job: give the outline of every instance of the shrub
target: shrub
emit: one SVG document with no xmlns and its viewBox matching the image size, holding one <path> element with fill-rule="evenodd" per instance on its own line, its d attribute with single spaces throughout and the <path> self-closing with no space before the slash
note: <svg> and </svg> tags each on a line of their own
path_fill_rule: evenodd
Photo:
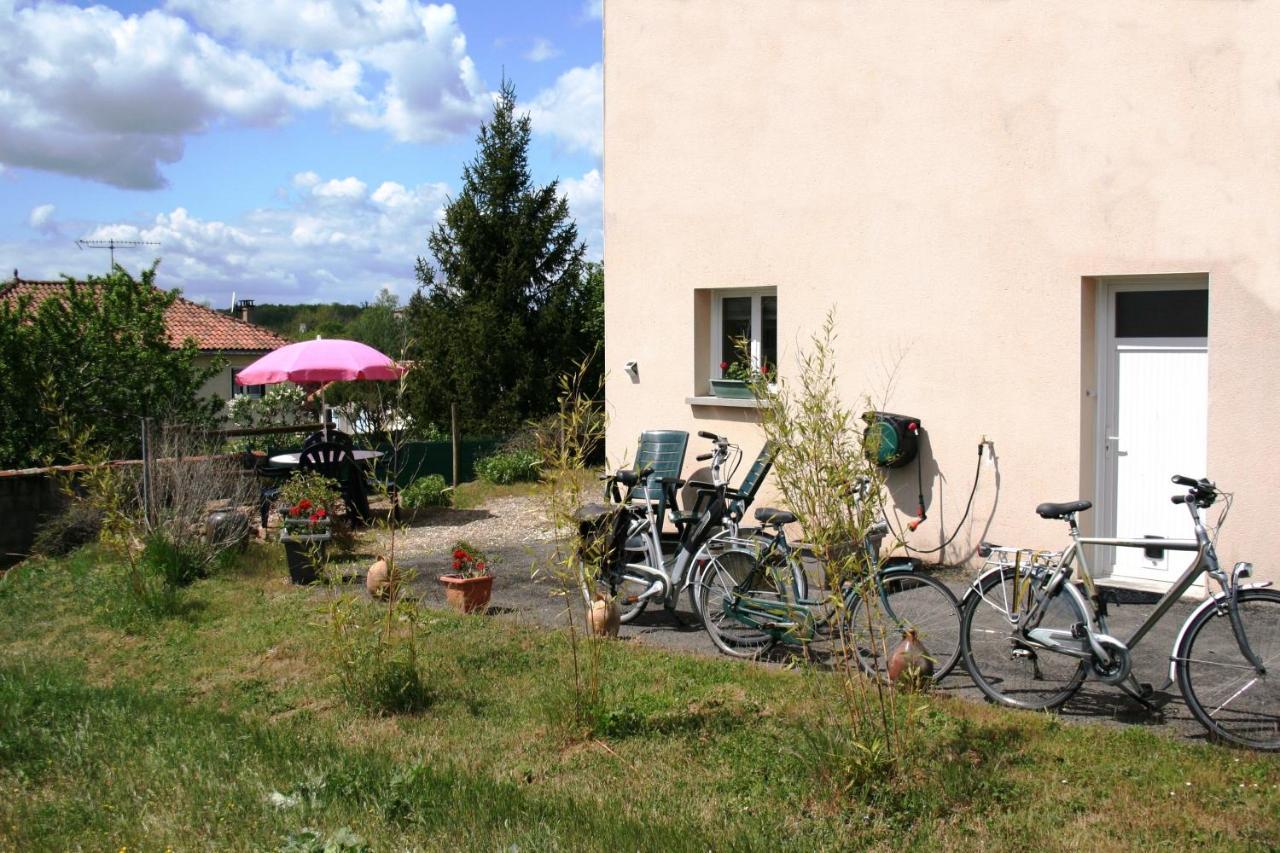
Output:
<svg viewBox="0 0 1280 853">
<path fill-rule="evenodd" d="M 188 586 L 198 578 L 207 576 L 207 564 L 198 550 L 183 543 L 173 541 L 162 533 L 154 532 L 147 537 L 137 562 L 140 571 L 168 586 L 175 587 Z"/>
<path fill-rule="evenodd" d="M 64 512 L 42 523 L 37 530 L 32 549 L 34 554 L 46 557 L 56 557 L 68 554 L 82 546 L 96 541 L 102 528 L 103 512 L 85 501 L 73 500 Z"/>
<path fill-rule="evenodd" d="M 475 466 L 477 475 L 483 480 L 489 483 L 503 485 L 538 480 L 540 471 L 540 455 L 534 450 L 517 450 L 506 452 L 499 452 L 479 460 Z"/>
<path fill-rule="evenodd" d="M 431 474 L 417 479 L 401 493 L 400 498 L 403 505 L 409 508 L 432 507 L 448 507 L 452 505 L 453 498 L 452 491 L 442 476 L 438 474 Z"/>
</svg>

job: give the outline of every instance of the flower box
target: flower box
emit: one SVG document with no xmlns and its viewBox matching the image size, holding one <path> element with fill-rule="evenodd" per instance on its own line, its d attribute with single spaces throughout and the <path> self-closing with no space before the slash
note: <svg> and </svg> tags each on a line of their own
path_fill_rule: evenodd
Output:
<svg viewBox="0 0 1280 853">
<path fill-rule="evenodd" d="M 717 397 L 732 399 L 752 399 L 753 395 L 749 386 L 745 381 L 733 379 L 712 379 L 710 383 L 713 395 Z"/>
</svg>

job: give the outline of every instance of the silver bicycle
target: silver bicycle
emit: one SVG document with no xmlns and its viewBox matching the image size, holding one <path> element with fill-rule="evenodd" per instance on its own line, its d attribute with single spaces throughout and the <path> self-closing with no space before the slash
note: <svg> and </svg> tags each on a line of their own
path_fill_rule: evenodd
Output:
<svg viewBox="0 0 1280 853">
<path fill-rule="evenodd" d="M 1261 750 L 1280 750 L 1280 596 L 1269 583 L 1243 583 L 1252 573 L 1251 563 L 1237 563 L 1229 575 L 1219 566 L 1214 543 L 1232 499 L 1208 480 L 1174 476 L 1173 482 L 1189 490 L 1171 499 L 1188 507 L 1195 533 L 1195 540 L 1094 538 L 1080 536 L 1075 516 L 1091 507 L 1088 501 L 1040 504 L 1036 512 L 1043 518 L 1067 521 L 1073 543 L 1062 552 L 1052 553 L 984 546 L 990 568 L 974 582 L 964 598 L 961 632 L 961 655 L 976 685 L 994 702 L 1018 708 L 1053 709 L 1068 701 L 1089 674 L 1149 706 L 1150 685 L 1140 684 L 1131 670 L 1131 652 L 1188 588 L 1206 572 L 1221 589 L 1195 609 L 1181 627 L 1171 651 L 1168 687 L 1175 680 L 1191 711 L 1214 737 Z M 1108 632 L 1106 606 L 1093 581 L 1082 547 L 1088 545 L 1195 552 L 1195 559 L 1130 637 L 1121 640 Z M 1226 502 L 1211 536 L 1200 513 L 1222 498 Z M 1072 582 L 1077 563 L 1080 584 Z"/>
<path fill-rule="evenodd" d="M 699 621 L 702 617 L 695 585 L 711 559 L 736 577 L 748 574 L 751 565 L 737 554 L 739 509 L 727 499 L 727 484 L 741 460 L 742 451 L 725 437 L 703 431 L 698 435 L 712 442 L 712 450 L 695 458 L 700 462 L 710 462 L 711 484 L 690 483 L 696 495 L 693 508 L 683 515 L 679 533 L 674 537 L 665 536 L 651 502 L 643 499 L 629 500 L 620 494 L 618 486 L 631 487 L 651 476 L 651 472 L 622 470 L 606 477 L 608 491 L 619 514 L 616 520 L 621 538 L 617 558 L 607 562 L 596 581 L 599 591 L 618 602 L 621 623 L 632 622 L 651 601 L 660 602 L 678 623 L 683 621 L 677 612 L 678 599 L 687 589 L 690 606 Z M 796 567 L 791 582 L 795 587 L 808 591 L 802 567 Z"/>
</svg>

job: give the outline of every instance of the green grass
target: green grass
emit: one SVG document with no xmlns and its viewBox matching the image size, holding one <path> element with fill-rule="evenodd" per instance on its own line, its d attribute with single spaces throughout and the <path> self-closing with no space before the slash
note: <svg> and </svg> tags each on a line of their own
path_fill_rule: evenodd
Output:
<svg viewBox="0 0 1280 853">
<path fill-rule="evenodd" d="M 493 498 L 516 496 L 522 497 L 537 494 L 539 487 L 538 482 L 522 482 L 507 484 L 497 484 L 479 480 L 460 484 L 454 494 L 454 509 L 473 509 L 483 506 L 485 502 Z"/>
<path fill-rule="evenodd" d="M 345 828 L 379 849 L 499 849 L 750 850 L 1000 848 L 1051 850 L 1205 846 L 1266 849 L 1280 836 L 1280 763 L 1273 757 L 1175 740 L 1143 730 L 1072 726 L 1057 719 L 930 697 L 920 698 L 912 727 L 920 756 L 898 779 L 870 777 L 841 791 L 863 754 L 839 734 L 832 678 L 678 655 L 618 642 L 601 644 L 605 690 L 581 723 L 574 722 L 567 638 L 482 618 L 429 613 L 420 651 L 435 701 L 419 714 L 373 718 L 343 703 L 334 672 L 323 595 L 289 587 L 279 550 L 258 546 L 236 568 L 191 585 L 178 615 L 146 622 L 114 620 L 113 567 L 91 549 L 57 562 L 28 562 L 0 579 L 0 849 L 277 849 L 307 830 L 331 839 Z"/>
</svg>

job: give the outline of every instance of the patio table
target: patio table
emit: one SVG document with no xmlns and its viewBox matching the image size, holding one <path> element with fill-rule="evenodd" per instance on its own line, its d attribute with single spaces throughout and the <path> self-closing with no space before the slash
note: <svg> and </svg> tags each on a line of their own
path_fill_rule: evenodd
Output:
<svg viewBox="0 0 1280 853">
<path fill-rule="evenodd" d="M 294 452 L 275 455 L 269 458 L 269 462 L 274 465 L 289 466 L 295 466 L 299 464 L 301 452 Z M 353 459 L 358 462 L 379 458 L 385 454 L 381 451 L 358 449 L 351 451 Z"/>
</svg>

